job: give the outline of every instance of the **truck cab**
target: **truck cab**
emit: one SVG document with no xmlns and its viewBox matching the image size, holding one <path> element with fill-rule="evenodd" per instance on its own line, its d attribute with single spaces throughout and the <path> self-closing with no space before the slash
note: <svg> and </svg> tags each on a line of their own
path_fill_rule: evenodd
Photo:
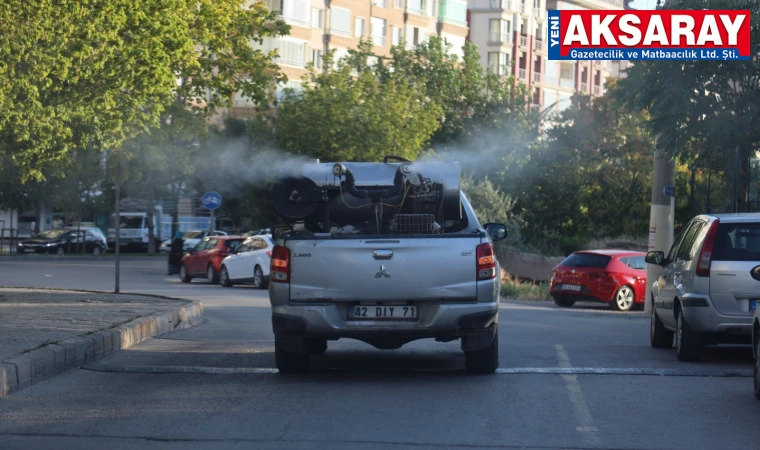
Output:
<svg viewBox="0 0 760 450">
<path fill-rule="evenodd" d="M 149 218 L 147 212 L 122 212 L 119 214 L 120 228 L 120 247 L 123 248 L 144 251 L 148 251 L 149 235 Z M 152 216 L 153 220 L 154 240 L 156 243 L 156 251 L 158 251 L 160 244 L 160 220 L 162 215 L 161 210 L 158 206 Z M 108 229 L 108 244 L 110 248 L 115 248 L 116 226 L 116 215 L 111 215 L 111 223 Z"/>
</svg>

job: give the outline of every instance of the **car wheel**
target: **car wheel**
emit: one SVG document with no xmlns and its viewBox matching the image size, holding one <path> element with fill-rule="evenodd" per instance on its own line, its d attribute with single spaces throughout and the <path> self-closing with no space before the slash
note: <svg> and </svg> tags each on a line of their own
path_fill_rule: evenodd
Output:
<svg viewBox="0 0 760 450">
<path fill-rule="evenodd" d="M 254 273 L 253 284 L 256 289 L 266 289 L 268 286 L 268 280 L 264 277 L 262 268 L 257 265 L 254 269 Z"/>
<path fill-rule="evenodd" d="M 557 296 L 553 296 L 553 299 L 556 305 L 560 307 L 571 307 L 575 302 L 575 300 L 572 300 L 565 298 Z"/>
<path fill-rule="evenodd" d="M 481 350 L 465 352 L 465 366 L 467 372 L 475 374 L 493 374 L 498 367 L 498 328 L 496 329 L 493 340 L 489 346 Z"/>
<path fill-rule="evenodd" d="M 193 277 L 190 277 L 184 264 L 182 264 L 180 270 L 179 275 L 182 282 L 186 283 L 190 283 L 192 278 Z"/>
<path fill-rule="evenodd" d="M 654 299 L 652 299 L 652 309 L 650 319 L 650 343 L 653 348 L 671 348 L 673 344 L 674 333 L 666 328 L 657 315 L 654 303 Z"/>
<path fill-rule="evenodd" d="M 633 289 L 625 284 L 619 288 L 615 295 L 611 304 L 612 309 L 619 311 L 630 311 L 634 304 L 635 295 Z"/>
<path fill-rule="evenodd" d="M 692 330 L 689 326 L 684 317 L 683 313 L 679 308 L 677 315 L 676 347 L 678 360 L 684 362 L 695 362 L 701 360 L 702 350 L 702 335 Z"/>
<path fill-rule="evenodd" d="M 102 251 L 100 247 L 101 246 L 95 245 L 93 249 L 93 255 L 99 255 L 103 252 Z"/>
<path fill-rule="evenodd" d="M 755 347 L 755 353 L 754 376 L 754 392 L 757 399 L 760 400 L 760 338 L 756 338 Z"/>
<path fill-rule="evenodd" d="M 209 264 L 207 268 L 207 274 L 206 278 L 207 278 L 209 284 L 215 285 L 219 283 L 219 275 L 214 269 L 212 264 Z"/>
<path fill-rule="evenodd" d="M 279 338 L 275 334 L 275 362 L 279 373 L 284 374 L 305 373 L 310 369 L 310 357 L 309 353 L 302 353 L 290 352 L 282 349 L 278 342 Z"/>
<path fill-rule="evenodd" d="M 230 280 L 227 268 L 224 266 L 222 266 L 220 276 L 220 281 L 222 286 L 225 287 L 232 287 L 234 283 Z"/>
<path fill-rule="evenodd" d="M 65 251 L 63 247 L 62 246 L 58 246 L 60 247 L 57 247 L 56 252 L 57 255 L 64 255 Z"/>
</svg>

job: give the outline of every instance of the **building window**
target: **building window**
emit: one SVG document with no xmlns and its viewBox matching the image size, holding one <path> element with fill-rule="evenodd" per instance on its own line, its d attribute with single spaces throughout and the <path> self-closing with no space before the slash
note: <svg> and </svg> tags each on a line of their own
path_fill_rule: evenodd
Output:
<svg viewBox="0 0 760 450">
<path fill-rule="evenodd" d="M 393 26 L 392 29 L 392 40 L 391 44 L 394 45 L 400 45 L 402 40 L 402 32 L 401 28 Z"/>
<path fill-rule="evenodd" d="M 317 28 L 323 28 L 324 20 L 324 10 L 315 8 L 312 8 L 312 27 Z"/>
<path fill-rule="evenodd" d="M 403 0 L 394 0 L 394 4 L 393 2 L 395 8 L 399 8 L 399 9 L 403 8 Z"/>
<path fill-rule="evenodd" d="M 388 7 L 387 6 L 387 0 L 372 0 L 372 4 L 379 7 L 384 8 Z"/>
<path fill-rule="evenodd" d="M 354 34 L 356 37 L 360 37 L 360 38 L 364 36 L 365 24 L 365 19 L 363 18 L 357 18 L 359 17 L 355 18 L 355 25 Z"/>
<path fill-rule="evenodd" d="M 314 49 L 316 50 L 312 50 L 312 61 L 315 67 L 318 68 L 322 68 L 322 50 L 318 50 Z"/>
<path fill-rule="evenodd" d="M 278 64 L 296 67 L 305 67 L 306 62 L 305 57 L 306 43 L 302 42 L 287 40 L 281 40 L 278 50 L 279 55 L 278 60 Z"/>
<path fill-rule="evenodd" d="M 285 21 L 295 25 L 306 27 L 310 26 L 309 16 L 310 6 L 310 0 L 282 0 L 281 7 L 281 14 Z"/>
<path fill-rule="evenodd" d="M 338 7 L 331 7 L 331 23 L 330 27 L 331 33 L 346 37 L 351 37 L 351 31 L 350 22 L 351 14 L 350 10 Z"/>
<path fill-rule="evenodd" d="M 371 35 L 374 45 L 382 46 L 386 46 L 386 20 L 381 18 L 372 17 L 370 25 L 371 25 Z"/>
<path fill-rule="evenodd" d="M 466 38 L 463 36 L 459 36 L 447 33 L 441 33 L 441 37 L 450 45 L 449 52 L 451 55 L 455 55 L 460 59 L 464 57 L 463 47 L 465 46 Z"/>
</svg>

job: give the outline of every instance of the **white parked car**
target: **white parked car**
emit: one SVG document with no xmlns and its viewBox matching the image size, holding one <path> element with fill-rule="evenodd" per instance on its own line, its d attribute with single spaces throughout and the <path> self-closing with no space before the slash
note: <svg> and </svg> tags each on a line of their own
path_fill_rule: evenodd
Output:
<svg viewBox="0 0 760 450">
<path fill-rule="evenodd" d="M 210 235 L 213 236 L 227 236 L 228 234 L 223 231 L 215 231 L 209 234 L 208 230 L 193 230 L 184 232 L 182 238 L 184 242 L 183 245 L 183 249 L 186 253 L 193 248 L 205 237 Z M 162 242 L 159 249 L 160 253 L 169 253 L 171 249 L 171 243 L 173 239 L 167 239 Z"/>
<path fill-rule="evenodd" d="M 272 235 L 256 235 L 248 238 L 237 247 L 233 253 L 222 261 L 220 276 L 220 284 L 225 287 L 230 287 L 236 284 L 251 283 L 258 289 L 264 289 L 268 287 L 269 279 L 271 254 L 274 243 Z"/>
<path fill-rule="evenodd" d="M 760 310 L 756 309 L 753 319 L 753 345 L 754 367 L 754 392 L 757 399 L 760 400 Z M 752 270 L 754 275 L 760 278 L 760 269 L 756 268 Z"/>
</svg>

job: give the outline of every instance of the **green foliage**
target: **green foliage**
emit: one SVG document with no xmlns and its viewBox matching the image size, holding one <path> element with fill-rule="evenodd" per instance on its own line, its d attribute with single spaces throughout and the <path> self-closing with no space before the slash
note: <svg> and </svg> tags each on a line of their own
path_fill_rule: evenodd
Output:
<svg viewBox="0 0 760 450">
<path fill-rule="evenodd" d="M 290 152 L 327 160 L 354 161 L 376 161 L 391 153 L 414 160 L 438 125 L 437 119 L 441 114 L 441 107 L 427 98 L 419 89 L 420 80 L 393 73 L 381 77 L 376 70 L 363 70 L 354 76 L 352 67 L 345 61 L 339 61 L 336 69 L 327 73 L 317 73 L 312 66 L 305 81 L 303 91 L 299 93 L 289 92 L 282 101 L 276 116 L 276 125 L 279 142 L 284 149 Z M 332 66 L 332 51 L 324 57 L 324 65 Z M 364 60 L 372 55 L 364 53 L 357 57 Z"/>
<path fill-rule="evenodd" d="M 260 2 L 244 10 L 238 0 L 42 0 L 38 1 L 8 0 L 0 10 L 0 108 L 0 154 L 14 162 L 22 179 L 42 179 L 44 167 L 66 160 L 74 149 L 88 148 L 111 149 L 119 147 L 123 141 L 158 125 L 166 106 L 178 98 L 183 106 L 186 101 L 208 113 L 229 103 L 231 92 L 240 91 L 246 96 L 259 100 L 265 97 L 269 81 L 278 73 L 270 55 L 251 48 L 248 41 L 285 32 L 289 28 Z M 177 86 L 178 75 L 183 83 Z"/>
<path fill-rule="evenodd" d="M 645 113 L 629 114 L 610 95 L 594 99 L 576 94 L 573 98 L 571 107 L 562 112 L 547 133 L 547 141 L 537 148 L 522 174 L 523 193 L 518 202 L 518 210 L 523 213 L 526 225 L 522 233 L 529 242 L 548 251 L 561 250 L 564 254 L 577 250 L 590 238 L 628 234 L 638 236 L 646 233 L 649 216 L 649 203 L 651 192 L 651 174 L 653 162 L 653 143 L 645 127 L 646 117 Z M 607 88 L 614 93 L 616 86 L 612 81 Z"/>
<path fill-rule="evenodd" d="M 461 188 L 467 196 L 481 224 L 490 223 L 502 223 L 507 225 L 508 238 L 498 244 L 514 247 L 519 247 L 521 243 L 519 234 L 521 219 L 512 215 L 515 202 L 511 197 L 503 192 L 486 177 L 478 180 L 467 174 L 463 174 L 461 181 Z"/>
<path fill-rule="evenodd" d="M 748 167 L 749 158 L 760 142 L 760 125 L 756 119 L 760 113 L 760 60 L 754 57 L 748 61 L 638 61 L 628 72 L 628 77 L 621 81 L 617 96 L 621 102 L 634 111 L 645 109 L 650 113 L 648 123 L 653 134 L 658 136 L 658 144 L 671 155 L 704 168 L 709 168 L 732 156 L 736 145 L 741 148 L 741 192 L 746 192 L 749 172 Z M 680 0 L 674 8 L 681 9 L 710 9 L 751 10 L 750 55 L 756 55 L 760 49 L 760 4 L 753 0 Z"/>
<path fill-rule="evenodd" d="M 549 283 L 545 282 L 522 281 L 519 279 L 503 272 L 502 273 L 501 296 L 509 299 L 530 300 L 547 300 L 551 299 Z"/>
</svg>

